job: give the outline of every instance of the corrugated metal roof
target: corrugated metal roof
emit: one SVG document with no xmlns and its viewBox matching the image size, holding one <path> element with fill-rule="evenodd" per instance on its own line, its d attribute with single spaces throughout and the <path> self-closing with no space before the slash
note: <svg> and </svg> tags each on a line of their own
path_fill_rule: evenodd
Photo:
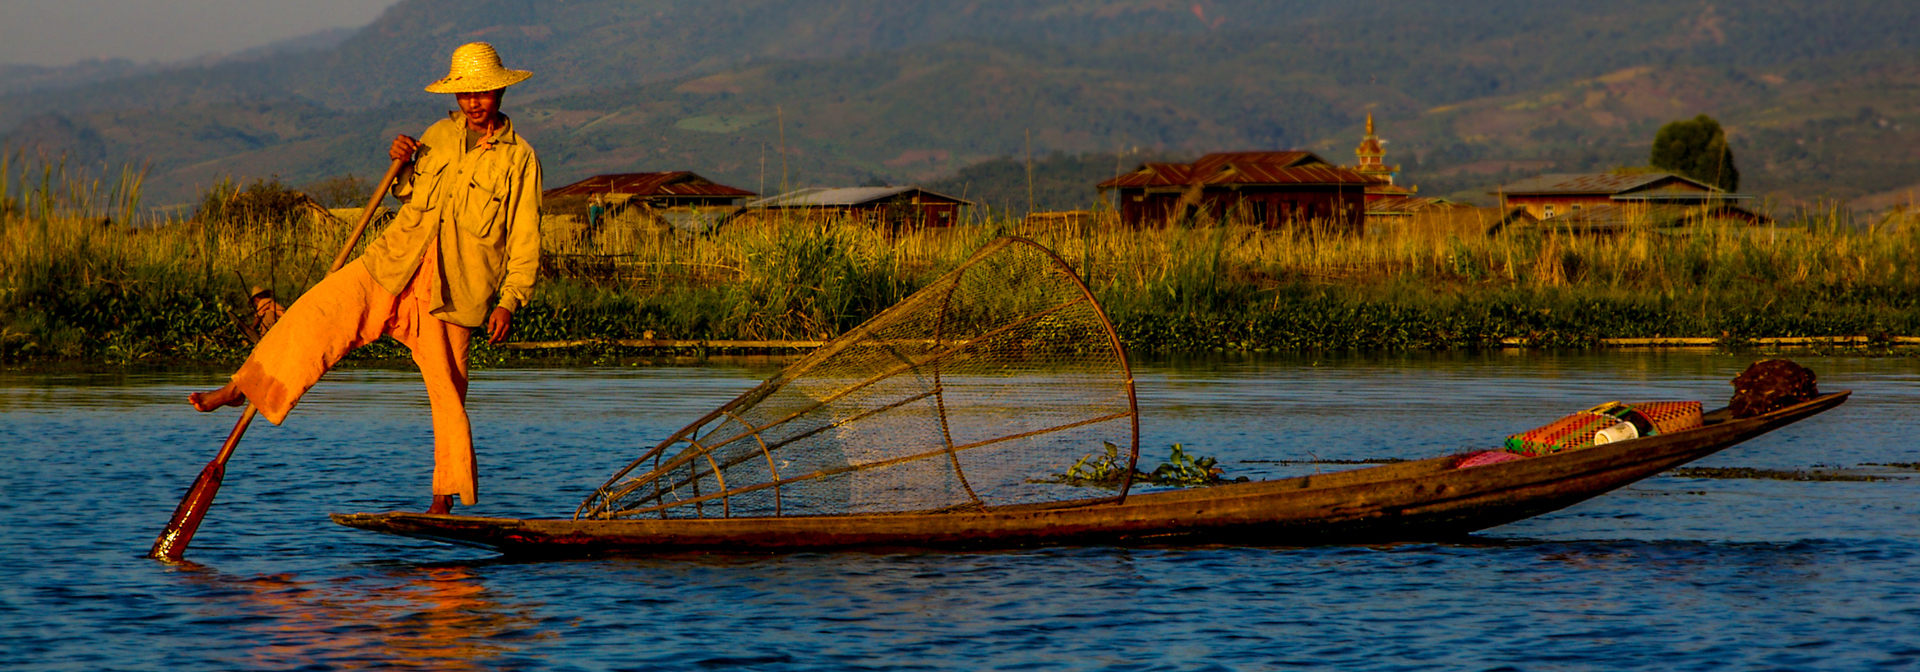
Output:
<svg viewBox="0 0 1920 672">
<path fill-rule="evenodd" d="M 1749 200 L 1753 196 L 1723 192 L 1712 189 L 1701 189 L 1690 183 L 1682 181 L 1667 184 L 1652 188 L 1637 190 L 1629 193 L 1615 194 L 1612 200 L 1623 201 L 1704 201 Z"/>
<path fill-rule="evenodd" d="M 1169 186 L 1184 186 L 1191 181 L 1191 166 L 1187 164 L 1167 163 L 1145 163 L 1134 171 L 1100 183 L 1097 187 L 1102 189 L 1123 187 L 1130 188 Z"/>
<path fill-rule="evenodd" d="M 913 186 L 895 186 L 891 187 L 862 187 L 840 188 L 812 187 L 799 189 L 775 196 L 750 202 L 742 207 L 751 208 L 818 207 L 846 207 L 872 203 L 911 192 L 915 192 L 966 205 L 974 205 L 971 202 Z"/>
<path fill-rule="evenodd" d="M 1436 208 L 1461 208 L 1472 207 L 1441 197 L 1419 197 L 1417 198 L 1385 198 L 1369 201 L 1366 205 L 1366 213 L 1371 214 L 1406 214 Z"/>
<path fill-rule="evenodd" d="M 1273 165 L 1283 167 L 1297 167 L 1315 165 L 1332 165 L 1310 152 L 1302 151 L 1255 151 L 1251 152 L 1229 152 L 1209 154 L 1191 164 L 1196 174 L 1207 175 L 1218 171 L 1230 164 L 1248 165 L 1252 164 Z"/>
<path fill-rule="evenodd" d="M 1192 164 L 1162 163 L 1145 163 L 1134 171 L 1102 182 L 1096 186 L 1101 189 L 1118 188 L 1178 187 L 1190 186 L 1197 179 L 1207 184 L 1238 184 L 1259 183 L 1282 184 L 1353 184 L 1347 177 L 1328 174 L 1272 172 L 1302 169 L 1333 170 L 1352 175 L 1357 175 L 1328 163 L 1308 151 L 1263 151 L 1259 152 L 1233 152 L 1209 154 Z M 1276 179 L 1266 182 L 1244 179 L 1245 175 L 1268 175 Z"/>
<path fill-rule="evenodd" d="M 1205 177 L 1205 183 L 1209 185 L 1247 185 L 1270 184 L 1315 185 L 1366 185 L 1373 181 L 1348 169 L 1324 165 L 1311 165 L 1295 167 L 1284 167 L 1280 165 L 1256 163 L 1240 164 L 1229 164 Z"/>
<path fill-rule="evenodd" d="M 611 174 L 594 176 L 568 185 L 544 191 L 542 196 L 549 198 L 564 196 L 602 194 L 619 194 L 644 198 L 661 196 L 748 197 L 758 195 L 754 192 L 716 183 L 689 171 L 670 171 L 666 172 Z"/>
<path fill-rule="evenodd" d="M 1611 195 L 1635 190 L 1669 180 L 1682 182 L 1707 191 L 1714 188 L 1688 178 L 1668 173 L 1647 173 L 1626 175 L 1609 173 L 1590 174 L 1544 174 L 1500 187 L 1496 193 L 1512 195 L 1561 194 L 1582 194 Z"/>
</svg>

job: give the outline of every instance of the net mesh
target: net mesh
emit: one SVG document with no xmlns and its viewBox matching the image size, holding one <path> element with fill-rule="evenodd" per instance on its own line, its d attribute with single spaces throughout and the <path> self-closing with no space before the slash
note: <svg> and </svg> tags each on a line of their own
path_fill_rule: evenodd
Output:
<svg viewBox="0 0 1920 672">
<path fill-rule="evenodd" d="M 1137 415 L 1132 378 L 1123 348 L 1099 305 L 1067 265 L 1051 252 L 1024 238 L 1002 238 L 986 245 L 956 269 L 652 448 L 586 498 L 576 518 L 719 518 L 976 511 L 1005 506 L 1087 501 L 1087 490 L 1048 481 L 1109 443 L 1122 447 L 1130 465 L 1137 460 Z M 1124 498 L 1129 482 L 1123 481 L 1111 498 Z"/>
</svg>

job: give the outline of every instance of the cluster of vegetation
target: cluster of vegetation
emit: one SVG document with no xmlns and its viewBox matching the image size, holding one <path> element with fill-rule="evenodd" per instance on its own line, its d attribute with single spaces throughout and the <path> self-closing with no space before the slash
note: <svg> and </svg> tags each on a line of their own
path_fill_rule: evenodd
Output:
<svg viewBox="0 0 1920 672">
<path fill-rule="evenodd" d="M 363 207 L 373 196 L 373 185 L 367 180 L 349 173 L 323 179 L 303 187 L 301 190 L 322 206 L 328 208 L 346 208 Z"/>
<path fill-rule="evenodd" d="M 549 274 L 515 318 L 516 341 L 658 338 L 700 340 L 824 339 L 842 333 L 922 286 L 995 236 L 1024 235 L 1056 251 L 1079 272 L 1106 308 L 1127 347 L 1144 352 L 1227 352 L 1498 347 L 1516 342 L 1539 347 L 1585 347 L 1609 337 L 1711 337 L 1730 344 L 1768 336 L 1920 336 L 1920 228 L 1910 219 L 1860 222 L 1836 209 L 1777 213 L 1782 223 L 1756 226 L 1724 221 L 1587 238 L 1538 229 L 1511 229 L 1492 235 L 1474 218 L 1420 218 L 1347 237 L 1249 225 L 1234 217 L 1138 230 L 1115 226 L 1106 218 L 1043 225 L 987 215 L 974 225 L 896 233 L 854 221 L 800 220 L 729 226 L 702 238 L 613 222 L 589 237 L 550 217 L 545 248 L 551 258 L 584 257 L 601 261 L 591 274 Z M 0 220 L 0 359 L 232 361 L 249 347 L 236 322 L 251 286 L 269 287 L 289 303 L 321 275 L 350 227 L 302 212 L 277 221 L 198 219 L 127 225 L 138 208 L 140 175 L 124 170 L 116 182 L 65 167 L 12 160 L 0 192 L 18 204 Z M 480 362 L 498 361 L 501 351 L 482 348 Z M 393 356 L 395 345 L 362 356 Z"/>
<path fill-rule="evenodd" d="M 1183 444 L 1172 444 L 1168 459 L 1150 472 L 1133 469 L 1131 482 L 1159 486 L 1191 487 L 1217 485 L 1228 482 L 1246 482 L 1247 478 L 1225 479 L 1216 458 L 1186 454 Z M 1118 446 L 1110 442 L 1103 442 L 1104 452 L 1091 453 L 1076 461 L 1066 472 L 1033 481 L 1041 483 L 1053 483 L 1084 487 L 1117 488 L 1127 481 L 1129 467 L 1127 460 L 1120 458 Z"/>
<path fill-rule="evenodd" d="M 252 312 L 248 298 L 254 288 L 270 288 L 282 297 L 294 297 L 320 278 L 347 233 L 336 221 L 320 221 L 307 196 L 272 179 L 240 189 L 226 181 L 208 190 L 188 220 L 142 217 L 144 172 L 125 167 L 116 174 L 96 174 L 61 159 L 50 160 L 14 151 L 0 153 L 0 255 L 0 362 L 73 360 L 124 363 L 145 361 L 230 362 L 244 357 L 251 345 L 239 321 Z M 391 354 L 397 345 L 374 349 Z"/>
<path fill-rule="evenodd" d="M 1725 133 L 1718 121 L 1702 113 L 1694 119 L 1675 121 L 1661 127 L 1654 140 L 1650 154 L 1650 165 L 1655 168 L 1668 171 L 1712 185 L 1728 192 L 1738 192 L 1740 177 Z"/>
<path fill-rule="evenodd" d="M 1878 482 L 1894 480 L 1886 477 L 1821 470 L 1789 470 L 1759 469 L 1744 467 L 1721 468 L 1707 467 L 1682 467 L 1671 470 L 1663 475 L 1679 478 L 1733 479 L 1760 479 L 1765 480 L 1843 482 Z"/>
<path fill-rule="evenodd" d="M 221 225 L 234 226 L 255 223 L 275 224 L 300 221 L 304 215 L 303 211 L 315 200 L 303 192 L 287 186 L 275 176 L 269 179 L 260 179 L 245 188 L 239 188 L 230 180 L 224 180 L 203 193 L 194 216 L 197 221 Z"/>
</svg>

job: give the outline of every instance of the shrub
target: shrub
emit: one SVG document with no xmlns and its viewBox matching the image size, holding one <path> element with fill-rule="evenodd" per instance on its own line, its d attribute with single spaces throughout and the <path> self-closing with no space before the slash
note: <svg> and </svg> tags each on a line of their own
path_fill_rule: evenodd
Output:
<svg viewBox="0 0 1920 672">
<path fill-rule="evenodd" d="M 373 187 L 367 180 L 359 178 L 351 174 L 345 174 L 324 179 L 308 185 L 304 188 L 306 194 L 321 205 L 328 208 L 354 208 L 364 206 L 373 196 Z"/>
<path fill-rule="evenodd" d="M 281 183 L 275 175 L 272 179 L 258 180 L 244 189 L 236 189 L 231 181 L 223 181 L 203 192 L 196 217 L 201 223 L 230 225 L 279 224 L 301 221 L 303 215 L 302 211 L 312 200 L 308 196 Z"/>
</svg>

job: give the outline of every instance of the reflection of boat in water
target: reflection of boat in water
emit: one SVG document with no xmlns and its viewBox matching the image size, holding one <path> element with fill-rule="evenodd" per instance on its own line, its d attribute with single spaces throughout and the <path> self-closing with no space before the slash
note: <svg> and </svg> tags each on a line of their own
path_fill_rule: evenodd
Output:
<svg viewBox="0 0 1920 672">
<path fill-rule="evenodd" d="M 1558 510 L 1670 469 L 1843 404 L 1849 393 L 1839 391 L 1755 417 L 1736 419 L 1726 409 L 1707 414 L 1700 428 L 1482 466 L 1459 469 L 1460 455 L 1327 474 L 1128 496 L 1116 503 L 1113 498 L 1007 506 L 957 512 L 733 518 L 634 518 L 610 520 L 510 519 L 403 513 L 333 515 L 335 522 L 357 528 L 482 547 L 521 555 L 574 555 L 600 553 L 790 551 L 872 547 L 993 548 L 1067 544 L 1215 543 L 1282 546 L 1334 542 L 1444 539 Z"/>
</svg>

